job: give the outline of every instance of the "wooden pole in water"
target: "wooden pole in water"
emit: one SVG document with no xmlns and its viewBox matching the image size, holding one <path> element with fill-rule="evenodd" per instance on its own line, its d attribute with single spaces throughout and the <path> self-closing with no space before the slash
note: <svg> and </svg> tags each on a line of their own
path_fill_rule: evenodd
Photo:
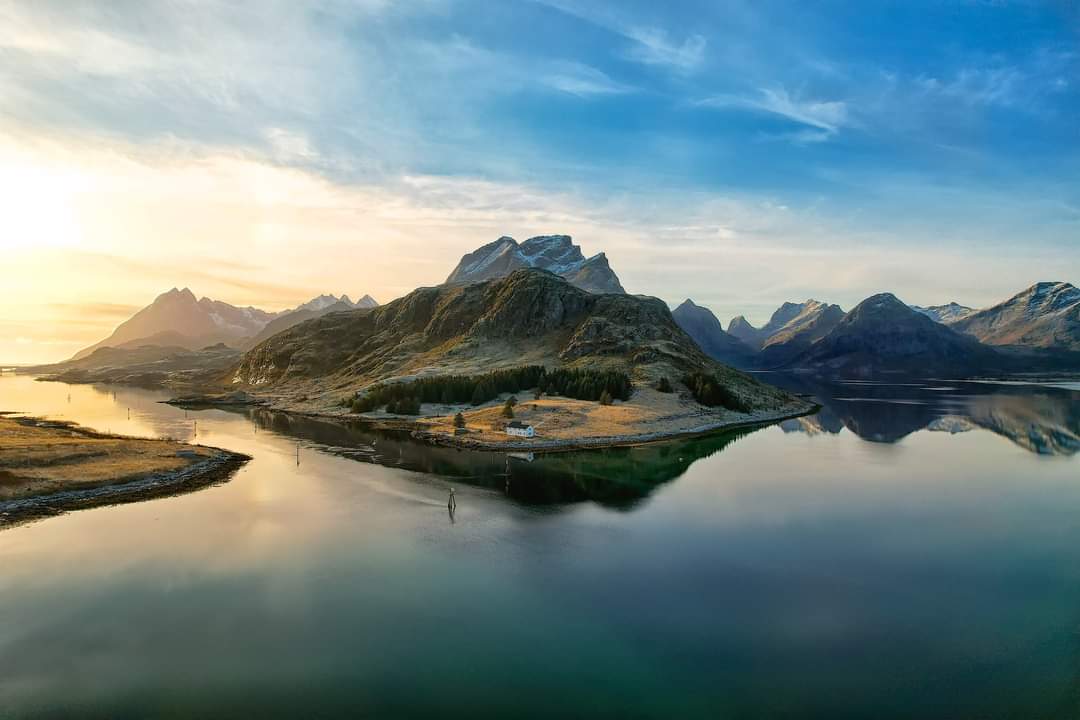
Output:
<svg viewBox="0 0 1080 720">
<path fill-rule="evenodd" d="M 195 420 L 193 426 L 194 437 L 197 438 L 197 420 Z"/>
<path fill-rule="evenodd" d="M 298 442 L 296 449 L 296 463 L 298 467 L 300 463 L 300 445 Z"/>
</svg>

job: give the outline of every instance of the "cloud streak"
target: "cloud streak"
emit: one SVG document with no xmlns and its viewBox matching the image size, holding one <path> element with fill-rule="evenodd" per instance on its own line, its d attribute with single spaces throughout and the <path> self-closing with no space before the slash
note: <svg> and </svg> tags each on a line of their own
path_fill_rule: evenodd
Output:
<svg viewBox="0 0 1080 720">
<path fill-rule="evenodd" d="M 698 101 L 699 106 L 724 110 L 737 110 L 774 116 L 808 127 L 810 131 L 802 131 L 786 136 L 795 140 L 805 142 L 818 142 L 826 140 L 837 134 L 841 129 L 852 125 L 847 104 L 841 101 L 804 100 L 793 97 L 783 88 L 778 89 L 762 88 L 754 96 L 718 95 Z"/>
<path fill-rule="evenodd" d="M 618 13 L 605 8 L 598 2 L 579 3 L 569 0 L 536 0 L 544 5 L 618 35 L 631 43 L 619 54 L 625 59 L 647 65 L 659 66 L 683 73 L 697 69 L 705 59 L 707 39 L 698 33 L 690 34 L 680 41 L 670 39 L 668 32 L 662 28 L 627 20 Z"/>
</svg>

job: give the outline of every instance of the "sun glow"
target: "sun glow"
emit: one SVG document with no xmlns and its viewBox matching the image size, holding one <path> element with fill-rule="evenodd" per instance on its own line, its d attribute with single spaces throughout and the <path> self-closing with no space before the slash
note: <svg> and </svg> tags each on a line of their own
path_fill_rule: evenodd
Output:
<svg viewBox="0 0 1080 720">
<path fill-rule="evenodd" d="M 0 249 L 9 250 L 24 248 L 76 248 L 83 244 L 84 239 L 78 216 L 78 196 L 88 185 L 88 179 L 73 168 L 38 162 L 0 150 L 0 196 L 4 199 L 3 210 L 0 214 Z"/>
</svg>

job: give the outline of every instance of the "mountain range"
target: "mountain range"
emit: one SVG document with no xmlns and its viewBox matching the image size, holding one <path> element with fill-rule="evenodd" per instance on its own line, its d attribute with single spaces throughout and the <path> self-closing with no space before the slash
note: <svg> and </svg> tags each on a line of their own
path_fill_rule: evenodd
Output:
<svg viewBox="0 0 1080 720">
<path fill-rule="evenodd" d="M 1009 363 L 999 352 L 914 310 L 890 293 L 882 293 L 867 298 L 845 315 L 833 329 L 790 361 L 793 366 L 818 370 L 828 374 L 849 377 L 870 377 L 883 371 L 952 376 L 1006 369 Z"/>
<path fill-rule="evenodd" d="M 642 358 L 664 358 L 671 373 L 701 367 L 702 357 L 741 369 L 799 369 L 826 375 L 865 376 L 882 371 L 950 375 L 1080 369 L 1080 290 L 1065 282 L 1041 282 L 994 306 L 979 310 L 954 302 L 930 307 L 908 306 L 887 292 L 872 296 L 846 314 L 839 306 L 815 300 L 783 303 L 760 329 L 741 316 L 733 318 L 726 329 L 712 312 L 689 298 L 671 312 L 657 310 L 655 299 L 627 295 L 603 252 L 586 258 L 568 235 L 543 235 L 520 242 L 504 236 L 463 256 L 442 286 L 420 289 L 384 307 L 367 295 L 355 303 L 347 296 L 321 295 L 290 310 L 272 314 L 252 307 L 241 308 L 173 288 L 116 328 L 108 338 L 78 353 L 72 361 L 84 360 L 103 348 L 134 350 L 156 345 L 162 357 L 186 359 L 179 350 L 196 350 L 221 344 L 246 353 L 235 378 L 249 385 L 284 382 L 295 372 L 308 377 L 327 372 L 342 379 L 373 378 L 417 368 L 482 369 L 511 357 L 519 364 L 529 358 L 558 364 L 599 361 L 634 368 L 650 366 Z M 151 361 L 144 352 L 95 357 L 112 373 L 124 357 L 141 368 Z M 327 326 L 361 339 L 359 346 L 346 342 L 339 347 L 318 332 Z M 507 312 L 518 316 L 527 330 L 545 335 L 543 343 L 503 325 Z M 542 303 L 526 311 L 526 303 Z"/>
<path fill-rule="evenodd" d="M 546 270 L 562 277 L 576 287 L 592 293 L 626 293 L 603 252 L 586 258 L 568 235 L 533 236 L 520 244 L 512 237 L 504 236 L 465 255 L 447 278 L 446 284 L 473 283 L 506 276 L 518 269 L 531 268 Z"/>
<path fill-rule="evenodd" d="M 930 307 L 906 306 L 887 292 L 867 299 L 855 318 L 837 306 L 810 300 L 803 303 L 784 302 L 765 325 L 758 329 L 740 315 L 731 320 L 725 333 L 712 312 L 688 300 L 679 307 L 693 308 L 694 321 L 688 313 L 674 312 L 676 319 L 705 351 L 717 360 L 745 369 L 813 369 L 819 372 L 866 374 L 872 371 L 938 372 L 948 374 L 1075 370 L 1080 367 L 1080 290 L 1065 282 L 1041 282 L 992 307 L 978 310 L 954 302 Z M 930 321 L 931 326 L 916 319 L 913 315 Z"/>
</svg>

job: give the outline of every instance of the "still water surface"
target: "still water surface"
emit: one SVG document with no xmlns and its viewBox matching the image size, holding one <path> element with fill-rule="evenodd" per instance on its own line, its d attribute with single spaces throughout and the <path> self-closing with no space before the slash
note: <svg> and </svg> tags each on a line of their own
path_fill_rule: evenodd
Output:
<svg viewBox="0 0 1080 720">
<path fill-rule="evenodd" d="M 637 448 L 523 458 L 429 448 L 405 439 L 262 411 L 183 410 L 160 404 L 158 393 L 118 387 L 72 386 L 1 377 L 0 408 L 75 420 L 100 430 L 190 439 L 197 419 L 198 440 L 254 456 L 231 482 L 180 497 L 73 513 L 0 532 L 0 717 L 553 717 L 779 717 L 1062 718 L 1080 715 L 1080 391 L 1064 387 L 959 383 L 807 385 L 802 380 L 772 379 L 821 398 L 821 414 L 763 429 Z M 450 485 L 459 502 L 453 519 L 445 506 Z"/>
</svg>

